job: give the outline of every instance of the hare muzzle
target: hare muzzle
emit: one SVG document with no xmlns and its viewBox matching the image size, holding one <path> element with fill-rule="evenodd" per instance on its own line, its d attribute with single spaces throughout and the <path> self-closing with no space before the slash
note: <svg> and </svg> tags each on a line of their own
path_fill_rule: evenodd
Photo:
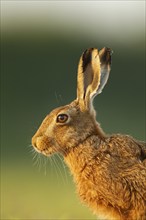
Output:
<svg viewBox="0 0 146 220">
<path fill-rule="evenodd" d="M 53 153 L 55 152 L 53 141 L 53 140 L 45 135 L 35 137 L 37 136 L 33 135 L 35 136 L 32 139 L 32 145 L 37 152 L 40 153 L 44 154 L 45 156 L 49 156 Z"/>
</svg>

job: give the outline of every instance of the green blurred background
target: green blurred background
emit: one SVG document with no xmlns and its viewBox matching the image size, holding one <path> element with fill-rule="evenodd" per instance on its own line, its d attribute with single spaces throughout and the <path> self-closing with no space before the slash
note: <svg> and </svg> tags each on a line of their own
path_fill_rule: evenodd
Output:
<svg viewBox="0 0 146 220">
<path fill-rule="evenodd" d="M 1 219 L 95 219 L 91 212 L 83 205 L 80 202 L 75 192 L 75 187 L 71 177 L 67 168 L 57 155 L 51 159 L 38 155 L 37 158 L 31 150 L 31 138 L 37 129 L 44 117 L 55 107 L 66 104 L 73 100 L 76 96 L 76 76 L 78 61 L 81 54 L 87 47 L 96 47 L 100 48 L 107 46 L 113 49 L 112 69 L 109 81 L 101 95 L 96 97 L 95 104 L 98 113 L 97 118 L 105 132 L 110 133 L 124 133 L 129 134 L 138 139 L 145 140 L 145 46 L 144 1 L 72 1 L 2 1 L 1 4 Z"/>
</svg>

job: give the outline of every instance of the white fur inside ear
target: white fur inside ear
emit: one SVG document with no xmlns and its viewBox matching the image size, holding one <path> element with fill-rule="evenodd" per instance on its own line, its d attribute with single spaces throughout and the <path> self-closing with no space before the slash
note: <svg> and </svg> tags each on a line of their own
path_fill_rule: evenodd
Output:
<svg viewBox="0 0 146 220">
<path fill-rule="evenodd" d="M 110 69 L 108 66 L 104 65 L 105 66 L 101 67 L 101 70 L 100 83 L 96 94 L 100 94 L 102 91 L 107 82 L 109 77 Z"/>
</svg>

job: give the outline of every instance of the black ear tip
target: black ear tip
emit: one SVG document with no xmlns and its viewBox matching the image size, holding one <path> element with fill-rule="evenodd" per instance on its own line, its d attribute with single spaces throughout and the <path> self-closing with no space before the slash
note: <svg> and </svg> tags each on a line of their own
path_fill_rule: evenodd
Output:
<svg viewBox="0 0 146 220">
<path fill-rule="evenodd" d="M 107 56 L 105 58 L 107 63 L 111 64 L 111 56 L 113 52 L 110 48 L 106 48 L 106 52 L 105 56 Z"/>
<path fill-rule="evenodd" d="M 113 50 L 112 49 L 108 47 L 104 47 L 102 50 L 104 51 L 101 53 L 109 54 L 111 56 L 113 54 Z"/>
<path fill-rule="evenodd" d="M 99 53 L 101 63 L 104 64 L 111 64 L 111 56 L 113 53 L 112 49 L 108 48 L 109 47 L 104 47 Z"/>
<path fill-rule="evenodd" d="M 83 53 L 83 60 L 88 59 L 89 59 L 90 56 L 91 58 L 91 54 L 94 48 L 88 48 L 90 49 L 86 49 Z"/>
<path fill-rule="evenodd" d="M 107 47 L 105 48 L 107 52 L 111 55 L 113 54 L 113 50 L 110 48 Z"/>
<path fill-rule="evenodd" d="M 86 49 L 83 54 L 82 56 L 83 66 L 82 65 L 83 69 L 83 73 L 85 71 L 87 66 L 91 61 L 91 55 L 94 48 L 88 48 L 90 49 Z"/>
</svg>

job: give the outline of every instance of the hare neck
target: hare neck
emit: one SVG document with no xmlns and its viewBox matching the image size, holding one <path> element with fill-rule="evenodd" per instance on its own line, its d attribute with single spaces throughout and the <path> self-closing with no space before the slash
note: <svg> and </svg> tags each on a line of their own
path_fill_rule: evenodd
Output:
<svg viewBox="0 0 146 220">
<path fill-rule="evenodd" d="M 87 165 L 89 166 L 94 163 L 95 157 L 97 154 L 98 148 L 100 144 L 102 141 L 98 136 L 94 135 L 87 137 L 86 140 L 85 140 L 77 146 L 70 149 L 67 155 L 64 156 L 64 159 L 66 163 L 70 169 L 75 179 L 75 182 L 79 180 L 77 179 L 85 172 L 83 172 L 87 166 Z"/>
</svg>

